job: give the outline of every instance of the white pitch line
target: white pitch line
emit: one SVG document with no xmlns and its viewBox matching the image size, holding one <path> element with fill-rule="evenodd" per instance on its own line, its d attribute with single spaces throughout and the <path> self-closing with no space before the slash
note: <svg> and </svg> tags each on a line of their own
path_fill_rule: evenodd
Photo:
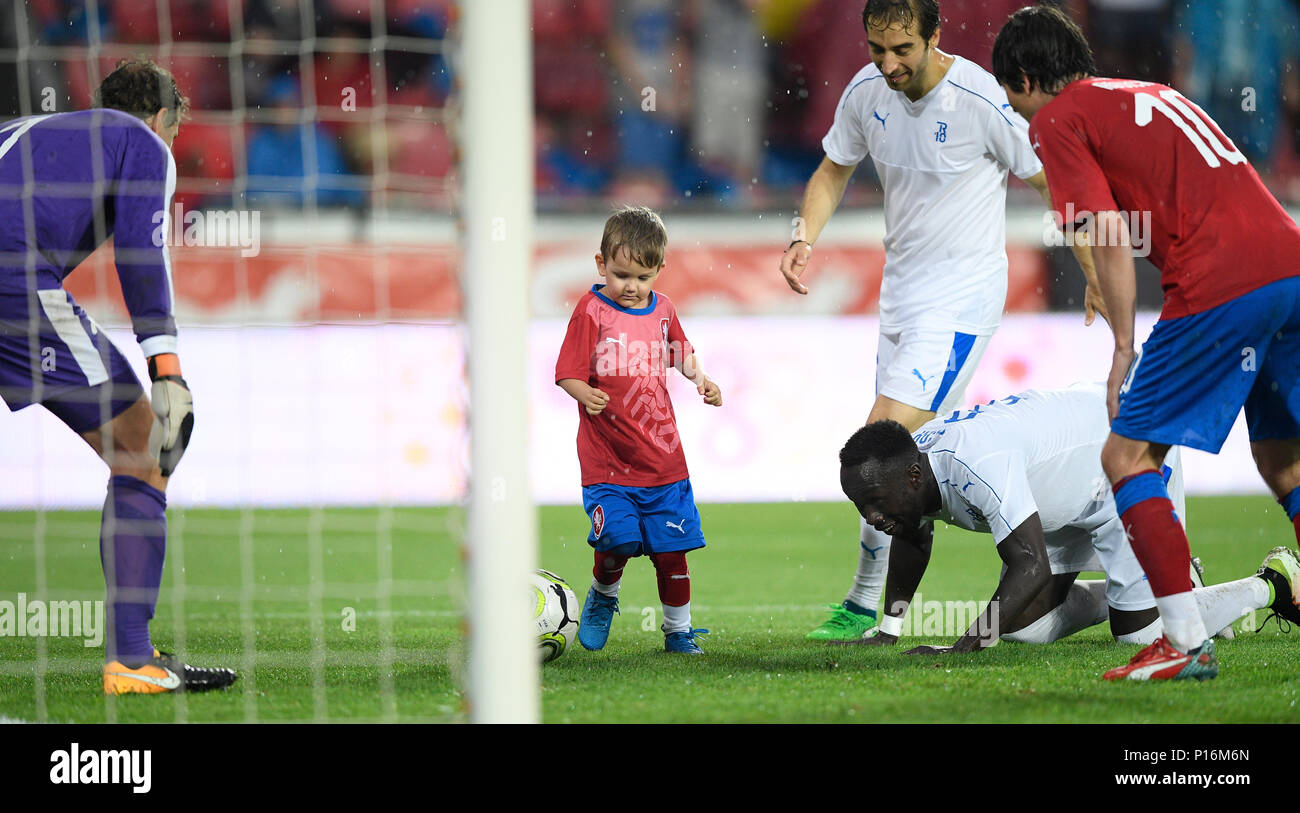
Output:
<svg viewBox="0 0 1300 813">
<path fill-rule="evenodd" d="M 691 610 L 701 612 L 722 612 L 775 613 L 813 611 L 825 609 L 826 604 L 792 605 L 738 605 L 734 606 L 699 604 L 693 603 Z M 399 617 L 426 618 L 436 618 L 459 617 L 465 615 L 464 610 L 426 610 L 409 609 L 380 612 L 373 610 L 356 610 L 356 618 Z M 254 619 L 299 618 L 311 618 L 313 614 L 306 611 L 284 611 L 262 612 L 254 612 Z M 200 612 L 186 612 L 186 617 L 190 619 L 221 618 L 230 618 L 230 613 Z M 648 606 L 657 612 L 661 610 L 661 605 L 647 605 L 643 607 L 624 605 L 623 609 L 632 614 L 640 614 Z M 335 615 L 329 611 L 323 611 L 327 615 Z"/>
</svg>

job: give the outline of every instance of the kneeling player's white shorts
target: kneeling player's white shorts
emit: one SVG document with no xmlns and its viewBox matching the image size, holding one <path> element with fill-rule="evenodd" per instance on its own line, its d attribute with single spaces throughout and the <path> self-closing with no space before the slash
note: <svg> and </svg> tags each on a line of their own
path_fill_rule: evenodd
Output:
<svg viewBox="0 0 1300 813">
<path fill-rule="evenodd" d="M 917 329 L 890 334 L 881 332 L 877 354 L 876 393 L 916 408 L 943 415 L 962 406 L 965 391 L 992 336 L 923 329 Z"/>
<path fill-rule="evenodd" d="M 1147 610 L 1155 606 L 1153 593 L 1133 550 L 1120 518 L 1116 512 L 1113 497 L 1106 490 L 1096 504 L 1096 511 L 1068 526 L 1044 535 L 1052 574 L 1091 571 L 1105 573 L 1107 580 L 1106 595 L 1109 606 L 1125 611 Z M 1177 515 L 1185 523 L 1185 498 L 1179 448 L 1173 447 L 1165 458 L 1166 486 Z"/>
</svg>

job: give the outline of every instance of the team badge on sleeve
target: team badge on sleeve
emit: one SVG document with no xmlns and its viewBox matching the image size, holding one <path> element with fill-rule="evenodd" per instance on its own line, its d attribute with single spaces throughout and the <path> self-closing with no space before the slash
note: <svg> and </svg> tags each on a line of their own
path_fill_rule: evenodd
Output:
<svg viewBox="0 0 1300 813">
<path fill-rule="evenodd" d="M 592 511 L 591 518 L 593 530 L 593 534 L 597 539 L 602 535 L 603 527 L 605 523 L 605 514 L 601 505 L 597 505 Z"/>
</svg>

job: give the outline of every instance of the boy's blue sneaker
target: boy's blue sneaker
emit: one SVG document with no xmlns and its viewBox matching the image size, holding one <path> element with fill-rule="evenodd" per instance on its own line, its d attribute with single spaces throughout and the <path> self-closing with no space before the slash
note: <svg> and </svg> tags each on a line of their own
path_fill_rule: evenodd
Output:
<svg viewBox="0 0 1300 813">
<path fill-rule="evenodd" d="M 602 649 L 607 641 L 613 614 L 620 611 L 617 596 L 607 596 L 595 590 L 594 585 L 589 591 L 581 613 L 578 632 L 578 640 L 585 649 L 593 651 Z"/>
<path fill-rule="evenodd" d="M 696 640 L 699 635 L 708 634 L 709 630 L 696 628 L 685 631 L 665 633 L 665 651 L 671 653 L 694 654 L 704 654 Z"/>
</svg>

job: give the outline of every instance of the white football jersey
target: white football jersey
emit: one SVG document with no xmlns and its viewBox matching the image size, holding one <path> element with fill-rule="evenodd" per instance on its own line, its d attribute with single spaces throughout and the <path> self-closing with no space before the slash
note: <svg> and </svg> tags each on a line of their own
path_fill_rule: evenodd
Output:
<svg viewBox="0 0 1300 813">
<path fill-rule="evenodd" d="M 892 90 L 873 63 L 860 70 L 844 91 L 834 121 L 822 144 L 829 160 L 851 167 L 870 155 L 883 187 L 886 230 L 884 245 L 886 256 L 880 302 L 881 330 L 928 327 L 980 334 L 991 334 L 999 323 L 1006 299 L 1005 205 L 1008 170 L 1024 180 L 1043 169 L 1028 140 L 1028 123 L 1011 108 L 1005 94 L 993 76 L 975 64 L 958 56 L 941 81 L 915 103 L 900 91 Z"/>
<path fill-rule="evenodd" d="M 1071 537 L 1073 530 L 1096 531 L 1117 516 L 1112 491 L 1100 463 L 1101 450 L 1109 433 L 1104 387 L 1090 384 L 1058 391 L 1028 391 L 930 421 L 914 433 L 919 449 L 928 456 L 943 502 L 937 518 L 966 529 L 992 534 L 997 544 L 1034 513 L 1038 514 L 1050 547 L 1055 533 L 1067 529 L 1060 537 Z M 1184 516 L 1179 465 L 1175 448 L 1166 459 L 1167 475 L 1180 478 L 1169 483 L 1179 518 Z"/>
</svg>

